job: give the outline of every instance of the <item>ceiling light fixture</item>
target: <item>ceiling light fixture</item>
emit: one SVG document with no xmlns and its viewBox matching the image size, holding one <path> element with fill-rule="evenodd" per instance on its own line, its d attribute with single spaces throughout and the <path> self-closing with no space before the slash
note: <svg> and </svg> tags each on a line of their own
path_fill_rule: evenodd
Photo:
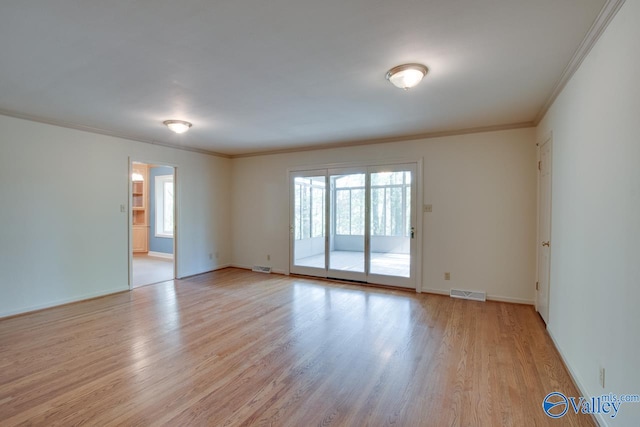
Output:
<svg viewBox="0 0 640 427">
<path fill-rule="evenodd" d="M 165 125 L 171 130 L 176 133 L 179 134 L 183 133 L 189 130 L 189 129 L 192 125 L 191 123 L 181 120 L 167 120 L 162 123 Z"/>
<path fill-rule="evenodd" d="M 404 90 L 407 90 L 419 84 L 428 71 L 427 67 L 421 64 L 413 63 L 409 64 L 405 64 L 394 67 L 387 72 L 386 77 L 393 85 Z"/>
</svg>

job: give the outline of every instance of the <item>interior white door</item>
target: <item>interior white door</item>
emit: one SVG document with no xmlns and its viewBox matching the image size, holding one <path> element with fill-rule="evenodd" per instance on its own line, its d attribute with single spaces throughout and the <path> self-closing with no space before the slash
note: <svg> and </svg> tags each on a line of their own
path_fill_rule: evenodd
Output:
<svg viewBox="0 0 640 427">
<path fill-rule="evenodd" d="M 540 147 L 539 180 L 539 195 L 538 218 L 539 223 L 538 232 L 538 278 L 537 289 L 536 308 L 547 325 L 549 318 L 550 271 L 550 258 L 551 244 L 550 240 L 551 228 L 551 161 L 551 138 Z"/>
</svg>

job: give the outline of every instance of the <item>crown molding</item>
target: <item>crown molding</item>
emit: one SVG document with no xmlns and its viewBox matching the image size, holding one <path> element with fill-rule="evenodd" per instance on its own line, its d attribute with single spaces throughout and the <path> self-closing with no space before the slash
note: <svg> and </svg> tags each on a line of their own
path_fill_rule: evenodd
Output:
<svg viewBox="0 0 640 427">
<path fill-rule="evenodd" d="M 607 0 L 594 22 L 581 43 L 578 47 L 549 96 L 536 116 L 533 122 L 536 127 L 539 124 L 551 106 L 562 91 L 568 82 L 578 69 L 584 60 L 590 52 L 613 18 L 625 2 L 625 0 Z"/>
<path fill-rule="evenodd" d="M 99 128 L 60 121 L 53 120 L 37 116 L 17 112 L 9 110 L 0 109 L 0 115 L 30 121 L 55 126 L 70 129 L 118 138 L 154 145 L 160 146 L 203 154 L 230 159 L 230 155 L 194 147 L 182 146 L 128 135 L 110 131 Z"/>
<path fill-rule="evenodd" d="M 533 122 L 522 122 L 510 124 L 468 128 L 463 129 L 416 134 L 385 138 L 349 140 L 298 147 L 245 153 L 232 155 L 193 147 L 176 145 L 122 134 L 93 127 L 52 120 L 36 116 L 16 112 L 9 110 L 0 109 L 0 115 L 26 120 L 49 125 L 97 134 L 129 140 L 148 144 L 161 146 L 229 159 L 310 151 L 337 148 L 378 144 L 394 142 L 399 142 L 469 134 L 527 128 L 536 126 Z"/>
<path fill-rule="evenodd" d="M 469 128 L 455 130 L 416 134 L 394 137 L 373 139 L 361 140 L 353 140 L 312 145 L 304 147 L 300 147 L 272 150 L 231 155 L 230 158 L 234 159 L 267 155 L 283 154 L 318 150 L 359 146 L 398 142 L 412 141 L 422 139 L 430 139 L 442 137 L 454 136 L 477 133 L 501 131 L 535 127 L 534 122 L 520 122 L 518 123 Z"/>
</svg>

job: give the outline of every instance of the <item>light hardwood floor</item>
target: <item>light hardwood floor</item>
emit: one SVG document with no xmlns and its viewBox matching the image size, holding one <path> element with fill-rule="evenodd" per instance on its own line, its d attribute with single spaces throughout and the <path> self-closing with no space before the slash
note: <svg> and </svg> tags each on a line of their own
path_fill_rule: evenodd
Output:
<svg viewBox="0 0 640 427">
<path fill-rule="evenodd" d="M 559 391 L 573 397 L 578 395 L 536 312 L 529 306 L 456 300 L 446 297 L 226 269 L 214 273 L 139 288 L 129 292 L 0 320 L 0 425 L 187 425 L 386 426 L 495 426 L 594 425 L 588 416 L 568 414 L 561 420 L 552 420 L 543 413 L 542 400 L 548 392 Z"/>
</svg>

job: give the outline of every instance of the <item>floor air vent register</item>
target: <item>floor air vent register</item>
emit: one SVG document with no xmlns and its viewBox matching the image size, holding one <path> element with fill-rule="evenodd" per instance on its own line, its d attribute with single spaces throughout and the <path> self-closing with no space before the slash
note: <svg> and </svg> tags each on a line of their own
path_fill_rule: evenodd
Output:
<svg viewBox="0 0 640 427">
<path fill-rule="evenodd" d="M 457 298 L 478 301 L 482 301 L 482 302 L 486 301 L 486 292 L 478 291 L 470 291 L 455 289 L 451 289 L 450 294 L 451 298 Z"/>
</svg>

